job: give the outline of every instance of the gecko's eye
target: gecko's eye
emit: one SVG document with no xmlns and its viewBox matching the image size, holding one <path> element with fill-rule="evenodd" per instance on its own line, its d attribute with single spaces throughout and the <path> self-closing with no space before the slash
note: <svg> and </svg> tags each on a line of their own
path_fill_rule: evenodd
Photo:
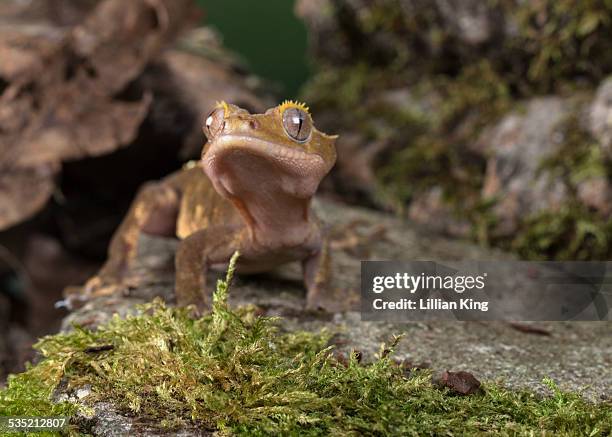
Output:
<svg viewBox="0 0 612 437">
<path fill-rule="evenodd" d="M 224 108 L 218 107 L 213 110 L 205 120 L 204 132 L 209 140 L 215 137 L 223 130 L 225 123 L 225 113 Z"/>
<path fill-rule="evenodd" d="M 297 142 L 304 142 L 309 138 L 312 130 L 312 122 L 309 115 L 304 111 L 298 108 L 287 108 L 282 115 L 283 126 L 287 135 Z"/>
</svg>

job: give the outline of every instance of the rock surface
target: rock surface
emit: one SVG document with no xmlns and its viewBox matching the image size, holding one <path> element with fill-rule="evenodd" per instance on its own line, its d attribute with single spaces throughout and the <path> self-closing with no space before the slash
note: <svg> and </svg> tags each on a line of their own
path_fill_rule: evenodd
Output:
<svg viewBox="0 0 612 437">
<path fill-rule="evenodd" d="M 612 339 L 609 334 L 612 322 L 576 322 L 542 323 L 537 326 L 551 335 L 534 335 L 502 322 L 469 322 L 433 321 L 396 324 L 377 322 L 362 322 L 357 311 L 360 259 L 436 260 L 483 259 L 510 259 L 506 254 L 481 249 L 473 245 L 429 235 L 420 227 L 385 214 L 344 206 L 328 201 L 317 201 L 316 207 L 332 232 L 334 294 L 327 302 L 328 313 L 303 313 L 304 295 L 298 265 L 290 265 L 270 274 L 235 278 L 230 297 L 231 305 L 256 304 L 266 315 L 283 315 L 283 329 L 319 330 L 324 327 L 338 333 L 335 338 L 339 351 L 347 353 L 352 349 L 362 352 L 364 361 L 372 360 L 383 342 L 388 342 L 393 334 L 405 332 L 407 337 L 397 347 L 396 358 L 423 367 L 430 367 L 437 371 L 468 371 L 481 381 L 501 380 L 511 388 L 527 387 L 542 393 L 547 393 L 541 382 L 544 377 L 551 377 L 563 388 L 575 390 L 587 388 L 585 395 L 596 401 L 608 396 L 612 389 Z M 133 311 L 135 306 L 159 295 L 171 303 L 173 282 L 172 262 L 176 241 L 142 236 L 140 243 L 139 259 L 129 278 L 130 287 L 108 288 L 96 296 L 90 296 L 64 320 L 64 330 L 74 323 L 91 328 L 106 321 L 115 313 L 124 315 Z M 109 404 L 98 404 L 93 418 L 88 419 L 88 428 L 95 435 L 124 435 L 130 432 L 137 435 L 155 435 L 133 419 L 120 416 Z M 201 435 L 194 430 L 185 430 L 184 435 Z"/>
</svg>

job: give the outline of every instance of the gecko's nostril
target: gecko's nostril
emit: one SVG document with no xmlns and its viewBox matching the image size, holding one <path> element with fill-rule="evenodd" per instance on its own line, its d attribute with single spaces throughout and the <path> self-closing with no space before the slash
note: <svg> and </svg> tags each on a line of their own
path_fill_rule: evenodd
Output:
<svg viewBox="0 0 612 437">
<path fill-rule="evenodd" d="M 259 123 L 255 120 L 250 120 L 249 123 L 249 127 L 253 130 L 255 130 L 259 128 Z"/>
</svg>

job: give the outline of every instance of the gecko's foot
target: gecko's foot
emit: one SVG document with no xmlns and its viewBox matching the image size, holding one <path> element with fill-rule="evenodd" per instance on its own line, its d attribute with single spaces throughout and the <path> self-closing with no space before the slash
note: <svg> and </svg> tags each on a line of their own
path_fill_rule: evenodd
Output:
<svg viewBox="0 0 612 437">
<path fill-rule="evenodd" d="M 191 307 L 192 309 L 191 313 L 194 317 L 198 318 L 202 316 L 211 310 L 212 306 L 210 302 L 205 293 L 199 290 L 193 290 L 187 293 L 182 292 L 184 291 L 177 290 L 176 293 L 177 306 L 182 307 Z"/>
<path fill-rule="evenodd" d="M 83 294 L 87 295 L 91 295 L 92 294 L 97 290 L 103 287 L 103 282 L 101 278 L 101 277 L 96 275 L 88 280 L 84 285 L 82 289 L 83 290 Z"/>
<path fill-rule="evenodd" d="M 81 294 L 80 298 L 83 300 L 89 300 L 96 297 L 112 295 L 122 290 L 132 288 L 137 285 L 137 282 L 132 283 L 133 281 L 127 278 L 117 276 L 101 275 L 99 274 L 89 279 L 77 294 Z"/>
<path fill-rule="evenodd" d="M 190 308 L 190 316 L 195 319 L 198 319 L 204 316 L 210 309 L 211 308 L 204 308 L 200 306 L 196 305 L 191 305 Z"/>
<path fill-rule="evenodd" d="M 200 303 L 191 303 L 193 304 L 185 305 L 185 306 L 190 308 L 190 313 L 191 317 L 196 318 L 200 318 L 211 311 L 211 306 L 206 304 Z M 180 305 L 181 307 L 184 305 Z"/>
<path fill-rule="evenodd" d="M 104 295 L 109 294 L 109 290 L 114 287 L 115 289 L 124 284 L 124 281 L 120 278 L 115 278 L 104 276 L 96 275 L 88 280 L 83 287 L 83 294 L 89 296 L 93 296 Z"/>
<path fill-rule="evenodd" d="M 326 311 L 324 299 L 321 299 L 325 291 L 318 287 L 315 289 L 308 290 L 306 297 L 306 304 L 305 309 L 308 311 L 320 312 L 321 311 Z"/>
<path fill-rule="evenodd" d="M 311 312 L 324 312 L 330 314 L 349 311 L 359 311 L 360 305 L 359 293 L 355 290 L 339 287 L 332 287 L 327 284 L 314 291 L 309 291 L 306 297 L 306 301 L 305 310 Z"/>
<path fill-rule="evenodd" d="M 117 287 L 105 280 L 101 276 L 97 275 L 88 280 L 83 286 L 69 286 L 65 288 L 63 293 L 64 299 L 55 303 L 56 308 L 65 308 L 69 310 L 74 310 L 83 306 L 95 297 L 112 294 Z"/>
</svg>

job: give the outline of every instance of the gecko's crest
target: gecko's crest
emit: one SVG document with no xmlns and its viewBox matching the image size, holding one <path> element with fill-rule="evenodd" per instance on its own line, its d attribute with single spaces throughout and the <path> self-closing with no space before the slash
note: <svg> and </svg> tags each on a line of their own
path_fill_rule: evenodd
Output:
<svg viewBox="0 0 612 437">
<path fill-rule="evenodd" d="M 217 101 L 215 104 L 216 107 L 222 107 L 224 110 L 225 114 L 228 114 L 229 112 L 229 105 L 223 100 L 219 100 L 221 101 Z"/>
<path fill-rule="evenodd" d="M 296 108 L 301 110 L 307 113 L 309 113 L 309 109 L 304 103 L 296 101 L 290 100 L 286 100 L 279 105 L 279 109 L 281 113 L 285 110 L 289 108 Z"/>
</svg>

